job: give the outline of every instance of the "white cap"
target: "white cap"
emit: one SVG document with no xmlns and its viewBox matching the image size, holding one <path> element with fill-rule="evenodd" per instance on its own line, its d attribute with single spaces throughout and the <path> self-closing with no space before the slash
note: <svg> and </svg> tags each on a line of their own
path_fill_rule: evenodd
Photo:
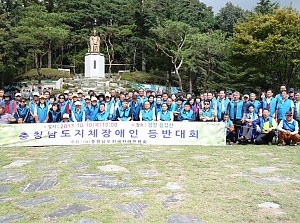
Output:
<svg viewBox="0 0 300 223">
<path fill-rule="evenodd" d="M 39 97 L 41 95 L 37 92 L 33 92 L 33 96 L 38 96 Z"/>
<path fill-rule="evenodd" d="M 92 97 L 91 100 L 92 101 L 97 101 L 97 98 L 96 97 Z"/>
<path fill-rule="evenodd" d="M 17 93 L 16 92 L 15 97 L 20 96 L 21 96 L 21 93 Z"/>
<path fill-rule="evenodd" d="M 80 105 L 81 107 L 81 103 L 78 101 L 76 101 L 75 104 L 75 106 Z"/>
<path fill-rule="evenodd" d="M 77 92 L 77 94 L 83 94 L 83 92 L 80 88 Z"/>
<path fill-rule="evenodd" d="M 69 92 L 69 90 L 66 90 L 65 89 L 64 94 L 68 94 Z"/>
<path fill-rule="evenodd" d="M 79 96 L 77 94 L 73 94 L 72 98 L 77 97 Z"/>
<path fill-rule="evenodd" d="M 89 99 L 90 101 L 90 97 L 91 96 L 87 95 L 86 94 L 85 99 Z"/>
<path fill-rule="evenodd" d="M 65 113 L 63 116 L 63 119 L 69 119 L 69 114 Z"/>
<path fill-rule="evenodd" d="M 106 92 L 105 95 L 105 97 L 111 97 L 111 94 L 108 92 Z"/>
</svg>

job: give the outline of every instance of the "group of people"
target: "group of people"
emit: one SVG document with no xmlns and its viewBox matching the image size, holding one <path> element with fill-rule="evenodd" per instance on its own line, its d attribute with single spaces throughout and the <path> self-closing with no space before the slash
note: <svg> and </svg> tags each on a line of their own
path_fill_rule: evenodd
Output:
<svg viewBox="0 0 300 223">
<path fill-rule="evenodd" d="M 291 88 L 287 91 L 286 86 L 280 86 L 280 93 L 274 97 L 271 89 L 261 95 L 260 99 L 256 99 L 256 94 L 245 95 L 241 96 L 239 92 L 226 91 L 222 90 L 216 95 L 210 92 L 202 94 L 198 97 L 194 98 L 191 94 L 187 94 L 185 98 L 181 96 L 171 95 L 167 93 L 158 94 L 152 91 L 141 89 L 132 92 L 124 93 L 117 93 L 114 89 L 107 93 L 97 95 L 94 91 L 90 90 L 84 97 L 83 91 L 79 90 L 75 93 L 67 91 L 57 97 L 46 90 L 42 96 L 37 92 L 33 92 L 33 99 L 29 101 L 23 98 L 20 93 L 15 93 L 14 96 L 0 88 L 0 124 L 15 123 L 47 123 L 70 122 L 101 121 L 187 121 L 214 122 L 225 122 L 226 134 L 227 142 L 230 144 L 242 142 L 254 142 L 257 144 L 271 144 L 275 136 L 278 136 L 278 145 L 283 145 L 288 144 L 293 145 L 300 144 L 299 126 L 300 118 L 300 93 Z"/>
</svg>

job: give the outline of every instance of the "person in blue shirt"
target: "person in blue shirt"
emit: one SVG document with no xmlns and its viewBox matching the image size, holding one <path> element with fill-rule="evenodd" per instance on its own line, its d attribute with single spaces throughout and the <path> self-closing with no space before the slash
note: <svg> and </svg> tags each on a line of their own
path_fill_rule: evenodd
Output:
<svg viewBox="0 0 300 223">
<path fill-rule="evenodd" d="M 138 100 L 139 102 L 143 104 L 145 101 L 148 101 L 148 99 L 145 95 L 145 92 L 143 88 L 140 88 L 138 92 L 139 95 Z"/>
<path fill-rule="evenodd" d="M 140 116 L 140 112 L 142 105 L 142 104 L 139 100 L 138 102 L 138 97 L 135 95 L 132 96 L 132 101 L 130 101 L 129 106 L 131 107 L 132 111 L 133 121 L 139 121 L 140 119 L 139 114 Z"/>
<path fill-rule="evenodd" d="M 140 121 L 155 121 L 156 117 L 155 114 L 154 109 L 151 109 L 150 103 L 149 101 L 145 101 L 143 107 L 145 108 L 140 111 L 140 116 L 139 114 Z"/>
<path fill-rule="evenodd" d="M 259 109 L 261 106 L 260 102 L 257 100 L 256 99 L 256 95 L 255 93 L 251 93 L 250 95 L 250 99 L 247 104 L 246 111 L 246 113 L 249 113 L 249 110 L 248 109 L 250 105 L 253 105 L 254 107 L 254 111 L 257 115 L 261 117 L 261 114 L 259 114 Z"/>
<path fill-rule="evenodd" d="M 48 107 L 45 102 L 45 96 L 43 95 L 40 96 L 40 100 L 37 104 L 36 109 L 35 119 L 36 123 L 45 123 L 47 122 L 46 118 L 47 118 L 48 111 Z"/>
<path fill-rule="evenodd" d="M 229 99 L 227 98 L 226 97 L 225 92 L 226 91 L 222 90 L 219 92 L 219 96 L 217 100 L 216 101 L 217 112 L 216 117 L 217 122 L 219 119 L 219 121 L 223 120 L 223 117 L 226 112 L 227 112 L 227 108 L 229 103 Z"/>
<path fill-rule="evenodd" d="M 92 97 L 91 100 L 91 105 L 89 107 L 89 116 L 86 116 L 86 120 L 89 121 L 96 121 L 98 112 L 99 112 L 99 105 L 104 103 L 97 104 L 99 103 L 97 103 L 97 99 L 96 97 Z"/>
<path fill-rule="evenodd" d="M 190 103 L 186 103 L 184 106 L 183 110 L 180 113 L 180 115 L 179 120 L 182 121 L 194 121 L 194 114 L 192 109 L 191 111 L 191 107 Z"/>
<path fill-rule="evenodd" d="M 287 89 L 285 85 L 281 85 L 280 88 L 280 93 L 275 96 L 275 98 L 278 102 L 282 97 L 282 91 L 287 91 Z"/>
<path fill-rule="evenodd" d="M 227 110 L 227 112 L 229 115 L 230 120 L 233 122 L 235 129 L 235 135 L 236 133 L 235 140 L 239 139 L 238 138 L 238 132 L 240 131 L 242 123 L 242 119 L 244 115 L 243 105 L 243 101 L 241 100 L 240 99 L 240 93 L 236 91 L 236 92 L 233 93 L 233 99 L 229 102 Z"/>
<path fill-rule="evenodd" d="M 278 132 L 279 143 L 278 146 L 282 146 L 286 144 L 291 142 L 290 146 L 291 145 L 297 145 L 300 141 L 300 135 L 298 134 L 299 130 L 298 122 L 297 121 L 293 119 L 293 112 L 289 111 L 287 113 L 286 111 L 285 119 L 281 120 L 277 128 Z"/>
<path fill-rule="evenodd" d="M 109 119 L 109 113 L 107 110 L 106 112 L 105 105 L 106 104 L 102 103 L 98 106 L 100 106 L 99 108 L 99 112 L 96 117 L 95 121 L 108 121 Z"/>
<path fill-rule="evenodd" d="M 17 106 L 17 110 L 14 116 L 14 117 L 18 122 L 19 123 L 31 123 L 31 116 L 29 107 L 26 105 L 26 101 L 23 97 L 20 102 L 18 108 Z"/>
<path fill-rule="evenodd" d="M 151 110 L 155 107 L 156 101 L 155 103 L 154 96 L 153 95 L 149 95 L 148 100 L 150 103 L 150 108 Z"/>
<path fill-rule="evenodd" d="M 264 109 L 268 109 L 270 114 L 269 115 L 274 118 L 275 118 L 275 114 L 277 103 L 277 98 L 276 100 L 273 96 L 273 92 L 270 88 L 268 91 L 267 89 L 266 96 L 262 101 L 260 111 L 261 109 L 261 114 Z"/>
<path fill-rule="evenodd" d="M 182 111 L 184 106 L 183 105 L 183 99 L 180 97 L 179 96 L 176 100 L 174 111 L 173 110 L 174 121 L 179 121 L 180 112 Z"/>
<path fill-rule="evenodd" d="M 282 91 L 281 94 L 281 99 L 278 100 L 275 115 L 277 119 L 277 123 L 280 123 L 281 120 L 285 119 L 285 116 L 286 112 L 291 111 L 293 114 L 294 112 L 294 102 L 292 100 L 288 99 L 288 96 L 286 91 Z"/>
<path fill-rule="evenodd" d="M 230 115 L 225 113 L 223 116 L 223 120 L 220 122 L 224 122 L 225 123 L 226 135 L 226 140 L 227 144 L 233 145 L 235 140 L 234 138 L 235 136 L 234 129 L 234 125 L 232 121 L 230 120 L 229 116 Z"/>
<path fill-rule="evenodd" d="M 174 112 L 175 108 L 175 102 L 174 104 L 171 98 L 168 98 L 166 102 L 167 106 L 168 106 L 168 110 L 172 112 Z"/>
<path fill-rule="evenodd" d="M 204 102 L 204 108 L 199 111 L 199 120 L 202 122 L 211 122 L 215 121 L 215 112 L 213 108 L 211 108 L 211 100 L 207 99 Z"/>
<path fill-rule="evenodd" d="M 162 101 L 161 97 L 157 97 L 156 99 L 155 112 L 156 117 L 158 114 L 162 109 Z"/>
<path fill-rule="evenodd" d="M 62 121 L 62 115 L 60 111 L 57 103 L 53 103 L 52 106 L 49 111 L 47 117 L 47 122 L 50 123 L 57 123 Z"/>
<path fill-rule="evenodd" d="M 127 99 L 124 99 L 122 102 L 122 106 L 117 108 L 116 113 L 116 120 L 119 121 L 131 121 L 132 119 L 132 110 L 129 106 L 128 107 L 129 103 Z"/>
<path fill-rule="evenodd" d="M 170 111 L 168 111 L 168 107 L 166 103 L 163 103 L 162 106 L 162 110 L 158 112 L 157 117 L 157 121 L 172 121 L 174 120 L 173 113 Z"/>
<path fill-rule="evenodd" d="M 242 129 L 242 133 L 240 137 L 239 138 L 240 141 L 246 141 L 250 142 L 252 135 L 253 132 L 255 128 L 254 127 L 252 123 L 252 121 L 258 118 L 258 116 L 255 112 L 254 105 L 252 104 L 251 103 L 248 107 L 248 112 L 242 120 L 242 125 L 243 123 Z"/>
<path fill-rule="evenodd" d="M 82 106 L 80 102 L 78 101 L 76 101 L 74 105 L 75 107 L 75 108 L 71 113 L 71 121 L 76 122 L 85 122 L 86 120 L 86 114 L 84 110 L 83 111 Z"/>
</svg>

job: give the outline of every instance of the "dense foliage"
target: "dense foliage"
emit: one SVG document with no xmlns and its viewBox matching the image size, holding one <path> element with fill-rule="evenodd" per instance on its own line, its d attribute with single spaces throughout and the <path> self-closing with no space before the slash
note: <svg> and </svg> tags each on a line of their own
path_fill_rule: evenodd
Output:
<svg viewBox="0 0 300 223">
<path fill-rule="evenodd" d="M 222 88 L 255 91 L 264 90 L 275 85 L 283 83 L 297 87 L 295 83 L 299 78 L 299 54 L 300 50 L 299 39 L 300 23 L 299 14 L 291 8 L 283 9 L 267 0 L 261 0 L 250 13 L 228 2 L 217 15 L 213 15 L 212 8 L 197 0 L 100 0 L 51 0 L 45 1 L 27 0 L 0 1 L 0 87 L 18 80 L 30 69 L 36 69 L 39 81 L 44 78 L 41 68 L 71 68 L 73 73 L 82 73 L 84 69 L 84 56 L 87 51 L 87 40 L 94 29 L 98 32 L 101 38 L 101 52 L 106 56 L 107 72 L 116 72 L 123 69 L 144 72 L 165 77 L 167 85 L 175 85 L 185 91 L 192 91 L 197 94 L 201 91 L 218 90 Z"/>
</svg>

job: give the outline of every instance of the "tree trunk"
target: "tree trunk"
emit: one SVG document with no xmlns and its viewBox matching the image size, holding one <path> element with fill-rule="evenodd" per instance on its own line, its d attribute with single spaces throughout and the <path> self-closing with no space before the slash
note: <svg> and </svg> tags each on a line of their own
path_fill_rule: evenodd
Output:
<svg viewBox="0 0 300 223">
<path fill-rule="evenodd" d="M 193 94 L 192 93 L 193 91 L 192 80 L 192 75 L 193 74 L 189 73 L 189 93 Z"/>
<path fill-rule="evenodd" d="M 42 61 L 41 63 L 42 57 L 43 56 L 41 56 L 36 53 L 35 54 L 35 65 L 37 70 L 38 78 L 38 85 L 39 89 L 41 89 L 41 85 L 42 75 L 41 69 Z"/>
<path fill-rule="evenodd" d="M 176 65 L 174 66 L 175 70 L 175 74 L 177 75 L 179 88 L 181 92 L 182 93 L 183 93 L 182 82 L 181 75 L 180 77 L 179 70 Z"/>
<path fill-rule="evenodd" d="M 48 56 L 48 66 L 47 67 L 51 69 L 52 68 L 51 63 L 52 65 L 52 52 L 51 45 L 49 45 Z"/>
<path fill-rule="evenodd" d="M 142 51 L 142 72 L 146 72 L 146 65 L 145 54 L 143 50 Z"/>
</svg>

